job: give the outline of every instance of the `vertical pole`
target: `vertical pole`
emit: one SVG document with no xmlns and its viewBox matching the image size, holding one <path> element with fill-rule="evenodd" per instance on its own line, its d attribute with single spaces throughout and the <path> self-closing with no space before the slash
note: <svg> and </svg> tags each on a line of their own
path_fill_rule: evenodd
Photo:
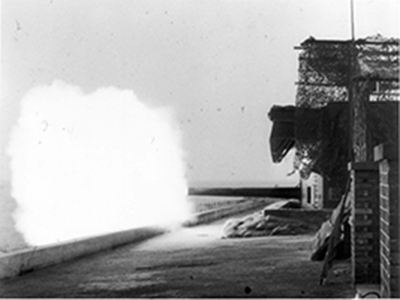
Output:
<svg viewBox="0 0 400 300">
<path fill-rule="evenodd" d="M 348 76 L 348 94 L 349 124 L 349 131 L 348 150 L 351 169 L 349 167 L 349 172 L 348 176 L 351 177 L 351 173 L 354 166 L 354 153 L 353 149 L 354 137 L 355 136 L 354 131 L 354 92 L 353 71 L 355 43 L 354 22 L 354 0 L 350 0 L 350 29 L 351 41 L 349 45 L 350 58 Z M 351 229 L 351 257 L 353 258 L 354 249 L 353 246 L 355 239 L 354 220 L 351 218 L 349 221 Z M 355 207 L 355 187 L 352 191 L 353 194 L 350 199 L 351 199 L 351 206 L 353 210 Z M 354 285 L 355 279 L 354 272 L 354 268 L 355 264 L 352 258 L 351 264 L 352 274 L 352 282 Z"/>
<path fill-rule="evenodd" d="M 348 92 L 349 122 L 349 127 L 350 131 L 348 144 L 349 146 L 349 159 L 352 164 L 354 161 L 354 153 L 353 149 L 354 139 L 355 134 L 354 131 L 354 126 L 355 124 L 354 119 L 355 93 L 354 78 L 355 50 L 355 36 L 354 13 L 354 0 L 350 0 L 350 19 L 351 41 L 349 47 L 350 57 L 348 75 Z"/>
<path fill-rule="evenodd" d="M 350 12 L 351 16 L 350 14 L 351 28 L 351 38 L 354 43 L 355 37 L 355 29 L 354 12 L 354 0 L 350 0 Z"/>
</svg>

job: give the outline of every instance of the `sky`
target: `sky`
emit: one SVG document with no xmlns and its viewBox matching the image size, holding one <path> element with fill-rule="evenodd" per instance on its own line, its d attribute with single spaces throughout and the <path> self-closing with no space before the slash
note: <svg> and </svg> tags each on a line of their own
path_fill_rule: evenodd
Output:
<svg viewBox="0 0 400 300">
<path fill-rule="evenodd" d="M 10 131 L 18 118 L 20 101 L 28 91 L 39 85 L 50 85 L 55 79 L 79 86 L 86 94 L 108 86 L 132 90 L 142 102 L 155 107 L 171 107 L 183 136 L 183 145 L 186 156 L 186 175 L 189 183 L 208 182 L 297 184 L 299 178 L 285 175 L 293 169 L 290 155 L 280 164 L 272 164 L 268 141 L 272 124 L 266 115 L 272 106 L 294 104 L 296 87 L 298 52 L 293 48 L 308 37 L 348 39 L 350 35 L 350 0 L 260 0 L 256 1 L 196 0 L 2 0 L 1 93 L 0 113 L 1 179 L 9 179 L 9 167 L 5 151 Z M 388 37 L 399 37 L 399 0 L 354 0 L 356 37 L 365 37 L 379 33 Z"/>
</svg>

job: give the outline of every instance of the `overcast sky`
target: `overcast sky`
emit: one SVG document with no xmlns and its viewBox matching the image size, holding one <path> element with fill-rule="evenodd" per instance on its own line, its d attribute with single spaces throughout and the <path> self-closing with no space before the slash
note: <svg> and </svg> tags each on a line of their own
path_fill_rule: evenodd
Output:
<svg viewBox="0 0 400 300">
<path fill-rule="evenodd" d="M 298 54 L 293 48 L 311 35 L 317 38 L 333 38 L 348 39 L 350 35 L 350 0 L 266 0 L 262 1 L 132 0 L 2 0 L 2 67 L 1 124 L 2 178 L 8 176 L 4 150 L 9 132 L 17 117 L 19 101 L 32 88 L 38 85 L 52 83 L 55 78 L 79 86 L 87 93 L 102 87 L 112 86 L 133 90 L 141 101 L 157 106 L 171 106 L 176 112 L 176 117 L 183 133 L 183 143 L 187 156 L 188 178 L 190 182 L 197 181 L 296 182 L 298 178 L 285 176 L 293 164 L 290 158 L 280 165 L 272 165 L 268 140 L 272 124 L 266 115 L 273 104 L 294 104 Z M 399 0 L 354 0 L 356 32 L 358 38 L 380 33 L 385 36 L 399 37 Z"/>
</svg>

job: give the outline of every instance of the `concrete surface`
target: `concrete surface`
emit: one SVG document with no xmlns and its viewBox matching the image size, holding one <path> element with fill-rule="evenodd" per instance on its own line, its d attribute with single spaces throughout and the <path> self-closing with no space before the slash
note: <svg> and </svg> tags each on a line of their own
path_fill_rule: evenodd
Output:
<svg viewBox="0 0 400 300">
<path fill-rule="evenodd" d="M 259 298 L 353 298 L 356 294 L 351 282 L 350 262 L 346 261 L 335 264 L 329 274 L 327 284 L 323 286 L 319 285 L 319 277 L 323 263 L 310 261 L 310 251 L 311 235 L 295 236 L 277 236 L 241 239 L 220 239 L 225 219 L 212 224 L 182 229 L 178 231 L 164 234 L 138 244 L 132 244 L 95 255 L 5 280 L 0 281 L 0 296 L 11 298 L 41 298 L 45 297 L 58 298 L 72 297 L 77 298 L 150 298 L 154 297 L 171 298 L 214 298 L 218 297 L 233 298 Z"/>
<path fill-rule="evenodd" d="M 19 275 L 28 272 L 63 262 L 68 260 L 102 251 L 129 243 L 135 242 L 161 234 L 163 230 L 156 228 L 143 228 L 136 229 L 104 235 L 60 243 L 43 247 L 37 247 L 16 251 L 6 254 L 0 256 L 0 279 Z M 185 225 L 192 226 L 210 222 L 224 217 L 251 209 L 264 206 L 274 200 L 260 198 L 262 199 L 250 199 L 245 202 L 200 213 L 196 215 L 194 220 Z"/>
<path fill-rule="evenodd" d="M 102 251 L 126 244 L 143 240 L 163 233 L 164 231 L 158 228 L 139 228 L 120 232 L 82 239 L 40 247 L 36 247 L 17 251 L 0 256 L 0 279 L 20 275 L 35 270 L 63 262 L 68 260 Z"/>
</svg>

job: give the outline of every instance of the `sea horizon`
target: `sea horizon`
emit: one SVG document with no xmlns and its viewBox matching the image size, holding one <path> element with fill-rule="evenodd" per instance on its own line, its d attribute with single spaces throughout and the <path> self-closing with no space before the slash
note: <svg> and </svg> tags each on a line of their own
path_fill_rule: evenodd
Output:
<svg viewBox="0 0 400 300">
<path fill-rule="evenodd" d="M 265 181 L 221 181 L 204 180 L 200 181 L 188 181 L 188 188 L 264 188 L 285 187 L 294 187 L 298 185 L 298 183 L 285 182 Z"/>
</svg>

